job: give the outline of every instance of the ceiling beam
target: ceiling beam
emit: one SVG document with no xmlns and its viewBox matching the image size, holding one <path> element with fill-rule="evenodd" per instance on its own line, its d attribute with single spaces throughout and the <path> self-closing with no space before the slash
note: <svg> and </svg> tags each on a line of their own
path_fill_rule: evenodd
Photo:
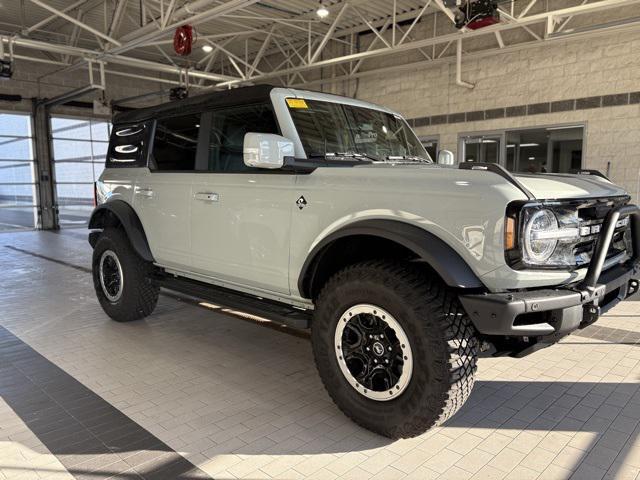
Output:
<svg viewBox="0 0 640 480">
<path fill-rule="evenodd" d="M 530 30 L 529 26 L 554 19 L 564 18 L 573 15 L 580 15 L 617 7 L 640 3 L 640 0 L 601 0 L 601 1 L 574 7 L 555 10 L 518 19 L 512 17 L 512 21 L 503 23 L 477 30 L 457 31 L 446 35 L 409 42 L 389 47 L 389 46 L 326 59 L 318 61 L 318 53 L 321 49 L 316 50 L 311 62 L 304 65 L 299 65 L 254 76 L 247 80 L 259 81 L 314 69 L 321 68 L 378 56 L 382 56 L 400 52 L 413 50 L 444 43 L 456 41 L 460 38 L 472 38 L 487 35 L 495 36 L 496 32 L 520 28 L 526 28 Z M 221 82 L 218 86 L 227 86 L 242 83 L 237 81 L 233 82 Z M 330 38 L 325 37 L 322 42 L 326 44 Z M 334 31 L 336 23 L 334 19 L 333 27 Z"/>
<path fill-rule="evenodd" d="M 54 14 L 31 26 L 25 29 L 21 33 L 26 36 L 30 34 L 30 33 L 39 29 L 60 17 L 58 16 L 60 15 Z M 62 12 L 67 13 L 81 6 L 90 0 L 79 0 L 63 9 Z"/>
<path fill-rule="evenodd" d="M 313 63 L 318 58 L 336 30 L 336 28 L 345 12 L 349 6 L 349 2 L 345 2 L 340 10 L 334 19 L 329 29 L 325 34 L 320 43 L 320 44 L 312 55 L 309 63 Z"/>
<path fill-rule="evenodd" d="M 120 42 L 79 20 L 49 5 L 41 0 L 29 0 L 33 3 L 51 12 L 57 16 L 62 18 L 99 37 L 115 45 L 120 46 Z"/>
<path fill-rule="evenodd" d="M 176 11 L 173 17 L 174 22 L 159 29 L 152 24 L 146 25 L 132 34 L 122 37 L 122 45 L 111 50 L 110 53 L 123 53 L 149 42 L 153 41 L 173 32 L 178 27 L 184 24 L 197 25 L 203 22 L 208 21 L 234 11 L 248 7 L 258 2 L 260 0 L 230 0 L 197 14 L 191 14 L 200 5 L 211 3 L 210 0 L 200 0 L 187 5 Z M 149 30 L 149 33 L 143 33 Z"/>
<path fill-rule="evenodd" d="M 212 81 L 231 81 L 238 80 L 238 78 L 230 76 L 201 71 L 196 69 L 186 69 L 166 64 L 127 56 L 112 54 L 102 54 L 101 59 L 108 63 L 115 64 L 124 65 L 145 70 L 180 75 L 184 75 L 185 70 L 189 76 L 197 79 L 201 78 Z M 57 44 L 24 38 L 14 38 L 13 41 L 14 46 L 42 51 L 65 54 L 81 58 L 78 62 L 67 67 L 67 70 L 83 67 L 86 63 L 87 59 L 96 60 L 96 52 L 89 49 Z M 51 74 L 63 73 L 59 71 Z"/>
</svg>

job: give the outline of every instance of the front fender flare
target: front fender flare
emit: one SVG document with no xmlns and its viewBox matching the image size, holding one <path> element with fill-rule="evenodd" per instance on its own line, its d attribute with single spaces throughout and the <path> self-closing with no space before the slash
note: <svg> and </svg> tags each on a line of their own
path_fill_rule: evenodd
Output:
<svg viewBox="0 0 640 480">
<path fill-rule="evenodd" d="M 138 255 L 146 261 L 153 262 L 154 258 L 149 247 L 145 232 L 138 216 L 133 208 L 128 204 L 121 200 L 114 200 L 102 204 L 95 208 L 89 221 L 88 228 L 92 230 L 103 229 L 111 225 L 115 218 L 117 220 L 116 224 L 120 224 L 124 229 L 131 244 Z"/>
<path fill-rule="evenodd" d="M 314 272 L 317 262 L 321 261 L 323 253 L 330 244 L 341 238 L 362 235 L 380 237 L 397 243 L 412 251 L 420 260 L 430 265 L 449 287 L 467 289 L 485 289 L 484 285 L 462 257 L 444 241 L 435 235 L 419 227 L 404 222 L 391 220 L 364 220 L 359 221 L 333 232 L 318 243 L 308 255 L 298 278 L 298 288 L 301 295 L 306 298 L 310 298 Z"/>
</svg>

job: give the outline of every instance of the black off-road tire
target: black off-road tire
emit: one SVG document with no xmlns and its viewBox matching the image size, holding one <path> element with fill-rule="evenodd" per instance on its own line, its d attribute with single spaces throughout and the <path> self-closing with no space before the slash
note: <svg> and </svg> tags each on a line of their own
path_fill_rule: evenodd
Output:
<svg viewBox="0 0 640 480">
<path fill-rule="evenodd" d="M 329 394 L 340 409 L 355 422 L 367 429 L 390 438 L 407 438 L 416 436 L 442 423 L 456 413 L 468 398 L 474 383 L 478 346 L 474 327 L 455 294 L 437 277 L 415 264 L 380 261 L 370 261 L 348 267 L 334 275 L 325 285 L 318 298 L 312 326 L 312 343 L 315 360 L 320 376 Z M 386 310 L 398 321 L 408 337 L 413 355 L 413 374 L 406 389 L 396 398 L 384 402 L 365 397 L 348 382 L 339 366 L 334 345 L 336 327 L 342 316 L 349 308 L 359 304 L 373 304 Z"/>
<path fill-rule="evenodd" d="M 118 228 L 108 228 L 103 231 L 94 247 L 92 263 L 92 273 L 94 286 L 99 302 L 106 313 L 114 320 L 120 322 L 128 322 L 143 318 L 151 314 L 156 307 L 160 288 L 151 281 L 152 264 L 143 260 L 135 251 L 124 231 Z M 122 293 L 119 299 L 115 302 L 110 300 L 103 290 L 100 280 L 99 266 L 102 255 L 107 249 L 115 253 L 121 265 L 124 279 Z"/>
</svg>

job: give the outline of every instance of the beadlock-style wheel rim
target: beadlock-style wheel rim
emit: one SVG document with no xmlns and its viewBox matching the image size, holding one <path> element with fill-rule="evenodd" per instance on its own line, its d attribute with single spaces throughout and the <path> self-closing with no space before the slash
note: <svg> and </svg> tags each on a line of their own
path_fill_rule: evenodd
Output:
<svg viewBox="0 0 640 480">
<path fill-rule="evenodd" d="M 117 255 L 112 250 L 107 250 L 100 256 L 99 269 L 99 277 L 102 290 L 106 297 L 111 302 L 117 302 L 121 297 L 123 292 L 124 282 L 122 267 Z"/>
<path fill-rule="evenodd" d="M 413 365 L 412 353 L 408 338 L 403 329 L 393 316 L 380 307 L 367 304 L 359 304 L 350 308 L 341 315 L 335 333 L 334 348 L 340 369 L 351 386 L 360 394 L 370 399 L 378 401 L 387 401 L 396 398 L 403 393 L 411 380 Z"/>
</svg>

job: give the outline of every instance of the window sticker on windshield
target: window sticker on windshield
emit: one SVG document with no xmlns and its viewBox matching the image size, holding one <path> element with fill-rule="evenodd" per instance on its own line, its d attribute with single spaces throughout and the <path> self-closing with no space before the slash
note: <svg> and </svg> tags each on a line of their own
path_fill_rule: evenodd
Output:
<svg viewBox="0 0 640 480">
<path fill-rule="evenodd" d="M 286 101 L 288 105 L 291 108 L 302 109 L 306 109 L 309 107 L 304 99 L 291 98 L 287 98 Z"/>
</svg>

